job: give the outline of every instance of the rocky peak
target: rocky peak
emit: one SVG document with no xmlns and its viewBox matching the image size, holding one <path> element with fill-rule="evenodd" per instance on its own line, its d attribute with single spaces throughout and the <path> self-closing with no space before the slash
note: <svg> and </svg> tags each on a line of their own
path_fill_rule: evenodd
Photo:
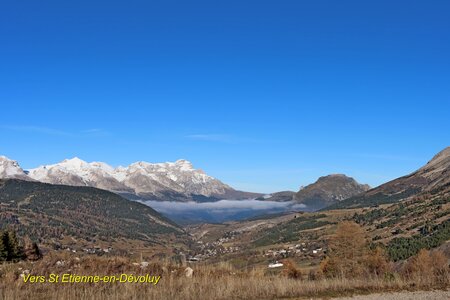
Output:
<svg viewBox="0 0 450 300">
<path fill-rule="evenodd" d="M 0 156 L 0 178 L 17 178 L 28 179 L 27 175 L 26 174 L 16 161 L 10 159 L 5 156 Z"/>
<path fill-rule="evenodd" d="M 312 210 L 319 209 L 351 197 L 366 191 L 370 188 L 367 184 L 360 184 L 354 179 L 343 174 L 333 174 L 320 177 L 316 182 L 305 187 L 300 190 L 295 194 L 294 199 L 296 201 L 305 204 Z"/>
<path fill-rule="evenodd" d="M 192 170 L 194 169 L 192 163 L 190 161 L 183 159 L 179 159 L 181 160 L 177 160 L 175 163 L 176 166 L 181 168 L 182 169 L 188 170 Z"/>
<path fill-rule="evenodd" d="M 82 160 L 77 157 L 73 157 L 75 158 L 67 159 L 66 159 L 59 163 L 52 166 L 56 166 L 65 168 L 69 170 L 79 170 L 84 169 L 89 167 L 89 163 L 85 162 L 87 161 Z"/>
</svg>

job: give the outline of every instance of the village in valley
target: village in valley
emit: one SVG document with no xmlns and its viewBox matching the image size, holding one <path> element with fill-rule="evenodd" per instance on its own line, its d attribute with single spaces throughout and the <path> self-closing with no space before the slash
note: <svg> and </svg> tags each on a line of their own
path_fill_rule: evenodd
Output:
<svg viewBox="0 0 450 300">
<path fill-rule="evenodd" d="M 195 251 L 190 251 L 186 257 L 186 261 L 192 263 L 197 263 L 207 261 L 214 261 L 218 259 L 232 259 L 236 257 L 243 257 L 250 256 L 254 258 L 257 265 L 264 265 L 268 268 L 274 268 L 283 267 L 283 259 L 294 259 L 306 263 L 311 263 L 319 261 L 325 257 L 327 249 L 325 240 L 317 240 L 303 239 L 299 236 L 298 240 L 291 243 L 283 243 L 262 247 L 255 247 L 250 243 L 246 242 L 249 232 L 248 228 L 240 229 L 223 232 L 221 236 L 215 239 L 208 239 L 205 233 L 197 237 Z M 207 224 L 200 226 L 203 227 L 207 226 Z"/>
</svg>

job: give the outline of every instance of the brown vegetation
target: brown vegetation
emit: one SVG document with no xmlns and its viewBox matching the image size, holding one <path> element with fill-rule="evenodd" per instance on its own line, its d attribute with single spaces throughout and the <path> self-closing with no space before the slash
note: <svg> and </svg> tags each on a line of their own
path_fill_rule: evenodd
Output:
<svg viewBox="0 0 450 300">
<path fill-rule="evenodd" d="M 447 259 L 438 252 L 428 253 L 423 252 L 405 265 L 409 273 L 394 274 L 390 277 L 376 275 L 356 277 L 336 277 L 328 278 L 314 275 L 302 276 L 299 268 L 292 261 L 284 261 L 286 269 L 278 274 L 267 274 L 264 269 L 238 270 L 227 264 L 209 265 L 193 265 L 193 276 L 189 278 L 184 274 L 185 267 L 167 262 L 153 263 L 143 268 L 125 257 L 97 257 L 93 256 L 75 257 L 70 253 L 49 254 L 37 262 L 24 262 L 3 264 L 0 268 L 0 299 L 29 299 L 31 295 L 36 299 L 182 299 L 263 299 L 309 297 L 326 297 L 387 291 L 410 290 L 437 288 L 447 289 L 449 287 Z M 24 283 L 20 275 L 27 271 L 34 275 L 42 275 L 70 273 L 82 275 L 117 275 L 123 273 L 139 275 L 139 274 L 162 275 L 159 285 L 132 283 L 78 283 L 64 284 L 38 283 L 32 284 Z"/>
<path fill-rule="evenodd" d="M 428 283 L 431 279 L 434 281 L 445 284 L 448 284 L 449 278 L 449 266 L 447 258 L 441 251 L 431 251 L 422 249 L 418 254 L 410 259 L 405 266 L 403 270 L 403 275 L 411 279 L 418 281 L 422 281 L 425 279 Z"/>
<path fill-rule="evenodd" d="M 423 286 L 440 284 L 444 285 L 448 285 L 449 281 L 449 266 L 447 257 L 441 251 L 435 250 L 431 252 L 424 249 L 407 261 L 400 269 L 400 274 L 394 274 L 394 263 L 389 261 L 388 257 L 384 249 L 378 246 L 371 250 L 363 228 L 354 222 L 346 221 L 339 224 L 335 234 L 330 241 L 330 254 L 321 262 L 320 271 L 328 277 L 338 277 L 345 278 L 366 276 L 384 278 L 388 280 L 401 275 L 406 279 L 413 280 Z"/>
<path fill-rule="evenodd" d="M 301 269 L 293 260 L 284 260 L 284 269 L 280 272 L 268 272 L 265 267 L 255 267 L 251 269 L 237 269 L 229 264 L 194 264 L 190 266 L 193 270 L 192 278 L 186 276 L 186 267 L 169 261 L 153 262 L 145 266 L 123 257 L 98 257 L 90 255 L 77 256 L 70 252 L 51 252 L 39 261 L 25 261 L 0 265 L 0 299 L 46 299 L 206 299 L 265 299 L 311 297 L 329 297 L 390 291 L 432 289 L 449 289 L 449 270 L 447 257 L 441 252 L 424 250 L 406 262 L 395 266 L 388 260 L 383 248 L 369 249 L 364 230 L 357 224 L 350 222 L 344 222 L 338 226 L 338 230 L 332 239 L 329 255 L 322 261 L 320 268 Z M 161 276 L 161 280 L 157 285 L 137 283 L 69 283 L 24 283 L 21 276 L 27 273 L 47 276 L 51 273 L 59 274 L 68 273 L 80 275 L 119 275 L 123 273 L 138 275 L 147 274 Z"/>
<path fill-rule="evenodd" d="M 284 267 L 282 274 L 283 275 L 287 276 L 288 278 L 295 279 L 300 279 L 302 278 L 302 274 L 300 270 L 295 264 L 296 263 L 289 259 L 283 261 Z"/>
<path fill-rule="evenodd" d="M 366 260 L 368 256 L 367 239 L 364 229 L 356 223 L 348 221 L 344 221 L 338 225 L 335 235 L 331 238 L 329 246 L 329 255 L 321 265 L 322 272 L 329 277 L 356 277 L 360 276 L 364 273 L 364 269 L 367 265 Z"/>
</svg>

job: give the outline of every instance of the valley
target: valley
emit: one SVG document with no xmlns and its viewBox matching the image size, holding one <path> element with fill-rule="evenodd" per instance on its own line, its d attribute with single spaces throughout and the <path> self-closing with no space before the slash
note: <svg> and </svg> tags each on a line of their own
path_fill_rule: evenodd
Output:
<svg viewBox="0 0 450 300">
<path fill-rule="evenodd" d="M 346 299 L 431 300 L 450 299 L 450 1 L 84 1 L 3 1 L 0 11 L 0 300 L 319 300 Z"/>
<path fill-rule="evenodd" d="M 450 166 L 450 148 L 446 148 L 416 172 L 371 189 L 344 175 L 326 175 L 295 193 L 286 191 L 247 199 L 196 201 L 153 201 L 124 198 L 119 192 L 88 186 L 43 183 L 22 175 L 17 164 L 3 158 L 3 177 L 0 181 L 0 225 L 17 247 L 16 261 L 36 274 L 46 266 L 53 270 L 71 270 L 75 268 L 88 276 L 93 268 L 104 269 L 106 265 L 109 273 L 126 270 L 136 272 L 155 270 L 163 277 L 195 289 L 191 284 L 197 280 L 214 281 L 218 288 L 224 281 L 237 286 L 241 276 L 249 286 L 280 280 L 280 289 L 287 283 L 296 286 L 300 280 L 314 287 L 316 295 L 328 297 L 329 285 L 338 278 L 349 280 L 346 284 L 339 283 L 334 296 L 343 296 L 349 291 L 371 291 L 402 290 L 411 285 L 419 289 L 429 287 L 448 288 L 448 259 L 450 255 L 450 188 L 448 177 Z M 16 241 L 15 234 L 21 239 L 34 241 L 42 255 L 37 262 L 29 262 L 20 255 L 21 243 Z M 19 272 L 0 267 L 0 275 L 19 279 Z M 312 295 L 311 291 L 288 292 L 286 297 Z M 186 282 L 187 270 L 196 274 L 192 282 Z M 370 276 L 370 281 L 362 283 L 359 276 Z M 422 259 L 428 266 L 424 269 L 418 269 Z M 203 292 L 218 296 L 213 288 Z M 427 280 L 423 278 L 425 270 L 431 270 Z M 171 220 L 174 211 L 178 211 L 178 219 Z M 385 276 L 396 279 L 386 281 Z M 254 291 L 252 298 L 260 295 Z M 26 253 L 33 254 L 27 247 Z M 269 290 L 265 295 L 273 295 Z"/>
<path fill-rule="evenodd" d="M 368 240 L 373 247 L 380 246 L 385 249 L 390 259 L 394 262 L 407 259 L 417 254 L 420 249 L 432 249 L 440 247 L 450 258 L 450 188 L 448 172 L 450 168 L 450 148 L 446 148 L 423 167 L 410 175 L 394 180 L 374 189 L 363 192 L 360 196 L 348 198 L 315 212 L 303 212 L 287 213 L 271 216 L 265 216 L 238 222 L 229 222 L 222 224 L 204 224 L 187 227 L 187 231 L 194 237 L 203 250 L 196 257 L 209 260 L 226 260 L 232 262 L 245 261 L 245 267 L 254 265 L 267 266 L 272 262 L 288 258 L 294 258 L 300 265 L 318 268 L 320 262 L 326 255 L 330 237 L 335 231 L 338 224 L 344 221 L 351 221 L 361 225 L 364 229 Z M 353 205 L 355 199 L 365 199 L 357 206 Z M 379 191 L 389 190 L 391 195 Z M 390 201 L 379 200 L 381 196 Z"/>
</svg>

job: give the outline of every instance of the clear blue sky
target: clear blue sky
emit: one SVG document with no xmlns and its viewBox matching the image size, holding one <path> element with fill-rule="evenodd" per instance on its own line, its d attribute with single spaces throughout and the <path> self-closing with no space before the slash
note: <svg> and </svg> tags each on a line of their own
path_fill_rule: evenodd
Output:
<svg viewBox="0 0 450 300">
<path fill-rule="evenodd" d="M 0 153 L 19 161 L 25 169 L 75 156 L 90 161 L 104 161 L 113 165 L 125 165 L 138 160 L 158 162 L 184 158 L 192 161 L 195 166 L 239 189 L 266 192 L 297 188 L 330 173 L 346 173 L 361 182 L 376 185 L 415 170 L 450 142 L 450 1 L 113 1 L 3 1 L 0 15 Z"/>
</svg>

